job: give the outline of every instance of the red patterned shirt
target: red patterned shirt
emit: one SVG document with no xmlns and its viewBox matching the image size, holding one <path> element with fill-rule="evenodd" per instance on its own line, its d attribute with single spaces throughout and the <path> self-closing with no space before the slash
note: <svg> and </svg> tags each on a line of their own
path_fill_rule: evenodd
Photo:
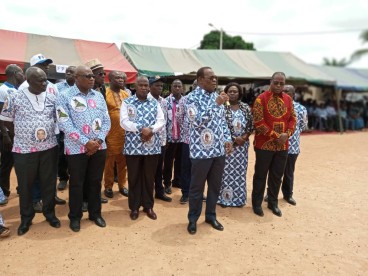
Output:
<svg viewBox="0 0 368 276">
<path fill-rule="evenodd" d="M 287 133 L 289 138 L 293 134 L 296 124 L 296 117 L 293 106 L 293 102 L 290 96 L 282 92 L 282 93 L 278 95 L 273 93 L 270 91 L 266 91 L 258 96 L 253 107 L 253 116 L 255 131 L 254 147 L 258 149 L 274 151 L 288 150 L 288 141 L 287 139 L 284 145 L 279 146 L 275 143 L 275 139 L 279 138 L 281 133 Z"/>
</svg>

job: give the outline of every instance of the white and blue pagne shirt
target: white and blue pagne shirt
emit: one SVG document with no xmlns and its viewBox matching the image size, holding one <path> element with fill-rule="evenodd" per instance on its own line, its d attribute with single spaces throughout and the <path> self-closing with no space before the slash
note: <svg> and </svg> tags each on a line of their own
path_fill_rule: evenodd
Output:
<svg viewBox="0 0 368 276">
<path fill-rule="evenodd" d="M 125 144 L 124 147 L 123 154 L 128 155 L 150 155 L 161 154 L 161 141 L 159 132 L 165 125 L 165 121 L 164 114 L 159 103 L 156 99 L 149 97 L 143 101 L 139 100 L 136 95 L 134 95 L 124 100 L 120 110 L 120 126 L 126 130 Z M 148 142 L 141 142 L 141 130 L 146 127 L 150 127 L 154 134 Z"/>
<path fill-rule="evenodd" d="M 71 88 L 71 87 L 66 80 L 59 82 L 55 84 L 55 85 L 58 90 L 58 92 L 63 92 L 63 91 Z"/>
<path fill-rule="evenodd" d="M 224 106 L 216 104 L 217 92 L 210 93 L 199 87 L 197 87 L 194 91 L 189 94 L 186 100 L 187 115 L 190 123 L 190 145 L 189 143 L 190 151 L 190 158 L 195 159 L 202 159 L 218 157 L 225 155 L 225 142 L 232 142 L 231 136 L 225 119 Z"/>
<path fill-rule="evenodd" d="M 90 140 L 95 139 L 99 139 L 103 141 L 101 145 L 100 149 L 106 149 L 105 137 L 110 129 L 111 124 L 107 109 L 106 103 L 101 93 L 92 89 L 89 90 L 87 94 L 81 92 L 75 84 L 65 93 L 59 93 L 57 98 L 56 111 L 60 130 L 65 133 L 65 155 L 84 154 L 86 151 L 85 144 Z"/>
<path fill-rule="evenodd" d="M 0 86 L 0 103 L 4 103 L 8 96 L 13 93 L 17 91 L 16 87 L 12 85 L 12 84 L 8 82 L 4 82 L 4 84 Z"/>
<path fill-rule="evenodd" d="M 158 97 L 160 98 L 156 99 L 150 94 L 152 93 L 148 93 L 147 98 L 151 98 L 157 100 L 159 103 L 164 115 L 165 120 L 165 124 L 166 126 L 167 120 L 167 114 L 168 108 L 166 99 L 160 96 Z M 161 143 L 161 146 L 165 146 L 166 144 L 167 136 L 166 127 L 164 126 L 159 130 L 159 134 Z"/>
<path fill-rule="evenodd" d="M 308 120 L 307 111 L 305 107 L 298 103 L 294 101 L 293 100 L 293 104 L 295 112 L 297 116 L 297 121 L 295 130 L 293 134 L 289 139 L 289 143 L 288 154 L 299 154 L 300 152 L 300 136 L 302 131 L 306 129 L 308 124 Z"/>
</svg>

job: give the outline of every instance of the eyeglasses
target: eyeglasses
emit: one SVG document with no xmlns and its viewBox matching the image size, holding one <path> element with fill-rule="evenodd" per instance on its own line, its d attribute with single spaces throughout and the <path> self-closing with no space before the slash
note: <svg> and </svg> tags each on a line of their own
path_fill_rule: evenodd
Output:
<svg viewBox="0 0 368 276">
<path fill-rule="evenodd" d="M 274 81 L 273 79 L 272 83 L 277 86 L 280 85 L 280 86 L 284 86 L 286 84 L 284 82 Z"/>
<path fill-rule="evenodd" d="M 101 72 L 96 74 L 99 76 L 106 76 L 106 73 L 105 72 Z"/>
<path fill-rule="evenodd" d="M 205 76 L 204 79 L 205 79 L 213 81 L 216 81 L 217 80 L 217 76 L 211 76 L 206 78 Z"/>
<path fill-rule="evenodd" d="M 79 76 L 83 77 L 87 79 L 89 79 L 93 78 L 94 80 L 95 76 L 96 75 L 91 74 L 83 75 L 78 74 L 77 76 Z"/>
</svg>

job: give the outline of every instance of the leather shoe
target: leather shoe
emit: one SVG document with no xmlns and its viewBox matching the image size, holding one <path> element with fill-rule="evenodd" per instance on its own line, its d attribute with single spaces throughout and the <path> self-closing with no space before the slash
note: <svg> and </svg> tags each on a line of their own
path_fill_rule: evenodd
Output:
<svg viewBox="0 0 368 276">
<path fill-rule="evenodd" d="M 207 220 L 206 218 L 205 222 L 209 224 L 215 229 L 219 231 L 223 231 L 224 229 L 224 228 L 216 219 L 212 220 Z"/>
<path fill-rule="evenodd" d="M 57 196 L 55 196 L 55 204 L 58 205 L 65 205 L 66 204 L 66 200 L 64 200 L 60 198 Z"/>
<path fill-rule="evenodd" d="M 70 229 L 75 232 L 79 232 L 80 230 L 80 221 L 76 220 L 71 220 L 70 223 Z"/>
<path fill-rule="evenodd" d="M 259 216 L 262 217 L 264 216 L 264 211 L 263 213 L 262 207 L 254 207 L 253 210 L 254 213 Z"/>
<path fill-rule="evenodd" d="M 188 233 L 192 235 L 196 234 L 197 227 L 196 226 L 196 222 L 189 222 L 187 229 L 187 231 L 190 232 Z"/>
<path fill-rule="evenodd" d="M 128 197 L 129 190 L 127 188 L 123 187 L 122 189 L 119 189 L 120 194 L 126 197 Z"/>
<path fill-rule="evenodd" d="M 97 226 L 102 227 L 106 227 L 106 223 L 104 219 L 102 217 L 98 217 L 94 219 L 89 218 L 91 219 L 88 220 L 94 221 Z"/>
<path fill-rule="evenodd" d="M 264 201 L 267 202 L 268 202 L 268 196 L 267 194 L 264 198 Z"/>
<path fill-rule="evenodd" d="M 157 219 L 157 215 L 155 213 L 152 208 L 144 208 L 143 210 L 146 214 L 147 212 L 147 215 L 150 219 L 155 220 Z"/>
<path fill-rule="evenodd" d="M 17 232 L 19 236 L 23 235 L 29 231 L 29 228 L 32 223 L 33 222 L 21 222 L 20 226 L 19 227 Z"/>
<path fill-rule="evenodd" d="M 87 212 L 88 210 L 88 202 L 83 202 L 82 205 L 82 212 Z"/>
<path fill-rule="evenodd" d="M 101 203 L 103 204 L 108 203 L 108 200 L 104 198 L 101 197 Z"/>
<path fill-rule="evenodd" d="M 109 198 L 113 198 L 113 192 L 111 188 L 106 189 L 104 191 L 104 195 Z"/>
<path fill-rule="evenodd" d="M 52 217 L 54 218 L 48 219 L 47 220 L 51 227 L 58 228 L 62 227 L 61 226 L 60 220 L 56 217 Z"/>
<path fill-rule="evenodd" d="M 130 214 L 130 218 L 133 220 L 136 220 L 139 216 L 139 211 L 137 210 L 132 210 Z"/>
<path fill-rule="evenodd" d="M 155 198 L 157 199 L 164 200 L 162 201 L 168 202 L 172 202 L 172 198 L 169 197 L 164 194 L 162 195 L 157 195 L 156 193 Z"/>
<path fill-rule="evenodd" d="M 281 217 L 282 215 L 282 213 L 280 209 L 276 206 L 272 205 L 268 205 L 268 209 L 270 209 L 274 215 Z"/>
<path fill-rule="evenodd" d="M 165 188 L 165 193 L 168 194 L 172 194 L 172 190 L 171 186 Z"/>
<path fill-rule="evenodd" d="M 296 205 L 296 201 L 291 197 L 284 197 L 284 200 L 288 202 L 290 204 L 295 206 Z"/>
<path fill-rule="evenodd" d="M 57 188 L 59 191 L 64 190 L 65 190 L 67 185 L 67 181 L 65 180 L 61 180 L 58 185 Z"/>
</svg>

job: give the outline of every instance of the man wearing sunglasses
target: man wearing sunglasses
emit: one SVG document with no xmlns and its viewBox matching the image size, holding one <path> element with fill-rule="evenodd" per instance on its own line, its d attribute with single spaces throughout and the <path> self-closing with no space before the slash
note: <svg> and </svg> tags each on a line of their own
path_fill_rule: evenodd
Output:
<svg viewBox="0 0 368 276">
<path fill-rule="evenodd" d="M 86 64 L 92 71 L 95 77 L 95 81 L 93 89 L 100 92 L 103 96 L 105 100 L 106 99 L 106 95 L 105 80 L 106 72 L 105 74 L 104 68 L 99 59 L 95 58 L 87 62 Z"/>
<path fill-rule="evenodd" d="M 292 99 L 285 93 L 283 93 L 286 77 L 283 72 L 275 72 L 272 76 L 269 90 L 259 95 L 256 99 L 253 106 L 253 117 L 255 129 L 254 147 L 256 155 L 255 168 L 253 179 L 252 204 L 254 213 L 259 216 L 265 216 L 261 206 L 265 189 L 267 176 L 268 174 L 268 188 L 267 192 L 268 198 L 268 208 L 276 215 L 281 217 L 282 213 L 278 207 L 278 196 L 288 154 L 288 139 L 294 132 L 296 124 L 296 116 L 294 111 Z"/>
</svg>

